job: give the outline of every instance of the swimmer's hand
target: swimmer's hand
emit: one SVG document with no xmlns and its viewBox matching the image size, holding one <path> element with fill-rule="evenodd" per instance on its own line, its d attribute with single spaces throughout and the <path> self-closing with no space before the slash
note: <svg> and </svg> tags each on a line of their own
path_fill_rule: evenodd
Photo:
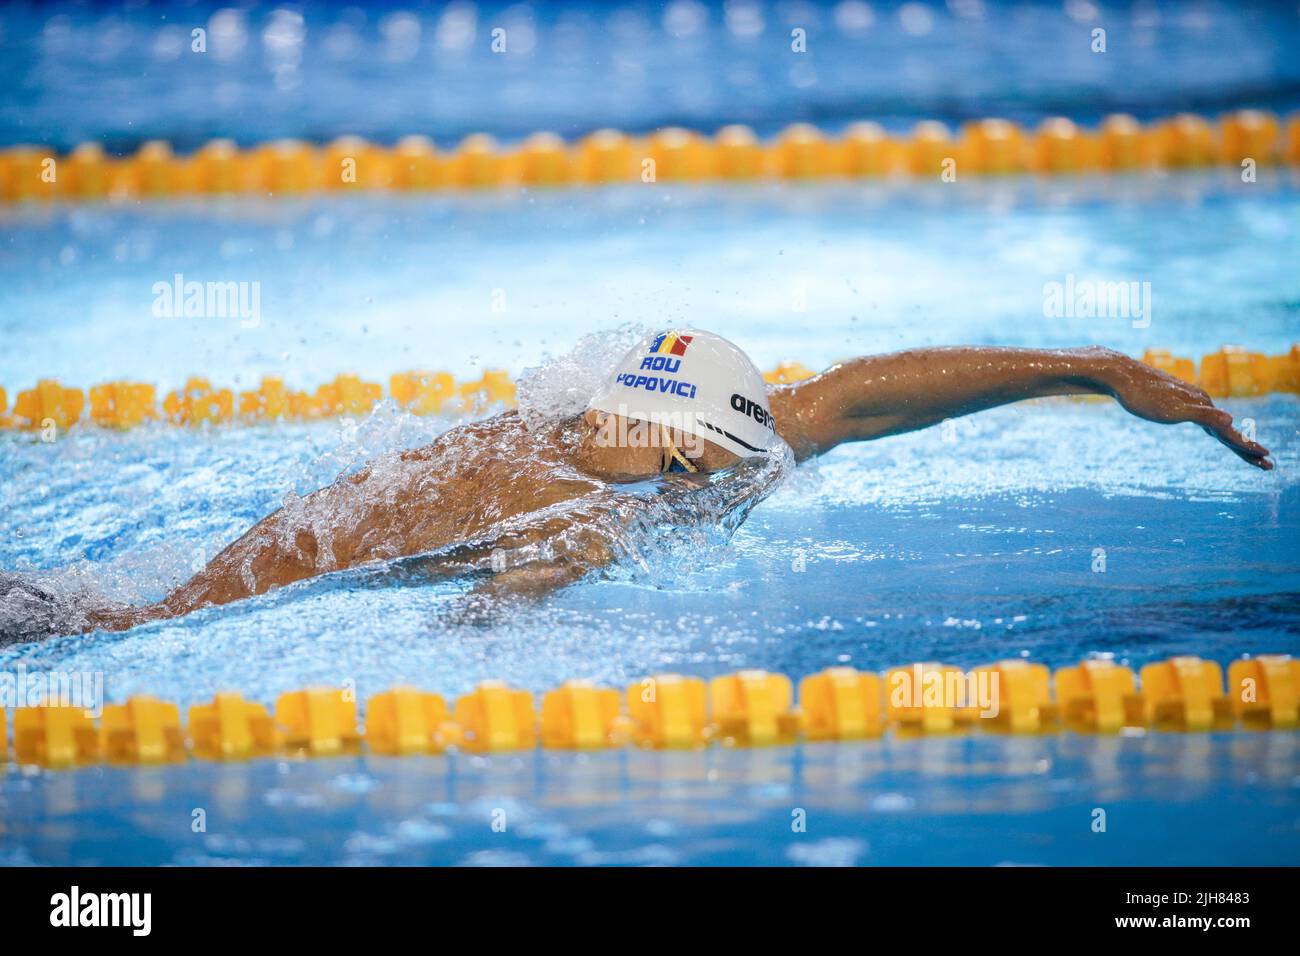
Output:
<svg viewBox="0 0 1300 956">
<path fill-rule="evenodd" d="M 579 581 L 592 572 L 609 565 L 615 557 L 608 530 L 585 525 L 571 516 L 549 520 L 534 528 L 501 537 L 496 543 L 508 565 L 499 571 L 489 571 L 465 594 L 450 604 L 445 618 L 452 623 L 483 624 L 503 619 L 536 604 L 553 593 Z M 531 531 L 549 534 L 550 553 L 544 557 L 529 559 L 526 555 Z"/>
<path fill-rule="evenodd" d="M 493 575 L 475 587 L 472 593 L 481 598 L 495 602 L 509 602 L 524 604 L 538 601 L 554 592 L 578 581 L 588 573 L 589 568 L 570 563 L 547 563 L 514 567 Z"/>
<path fill-rule="evenodd" d="M 440 623 L 454 626 L 485 627 L 501 624 L 522 613 L 527 613 L 544 598 L 582 578 L 586 571 L 573 566 L 543 565 L 515 567 L 493 575 L 478 583 L 469 591 L 454 598 L 437 616 Z"/>
<path fill-rule="evenodd" d="M 1130 413 L 1155 423 L 1170 424 L 1189 422 L 1197 424 L 1246 462 L 1265 471 L 1273 468 L 1269 450 L 1257 442 L 1247 439 L 1233 425 L 1232 415 L 1216 406 L 1204 390 L 1120 353 L 1098 349 L 1098 377 L 1113 397 Z"/>
</svg>

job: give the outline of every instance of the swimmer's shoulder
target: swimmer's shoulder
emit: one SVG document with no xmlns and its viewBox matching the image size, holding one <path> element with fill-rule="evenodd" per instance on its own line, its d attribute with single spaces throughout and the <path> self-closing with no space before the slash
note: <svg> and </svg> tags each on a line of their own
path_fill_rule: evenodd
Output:
<svg viewBox="0 0 1300 956">
<path fill-rule="evenodd" d="M 428 444 L 400 452 L 399 459 L 405 462 L 431 460 L 451 450 L 460 450 L 467 446 L 480 444 L 486 441 L 496 441 L 504 437 L 522 433 L 524 428 L 517 412 L 512 410 L 485 419 L 469 422 L 453 427 Z"/>
</svg>

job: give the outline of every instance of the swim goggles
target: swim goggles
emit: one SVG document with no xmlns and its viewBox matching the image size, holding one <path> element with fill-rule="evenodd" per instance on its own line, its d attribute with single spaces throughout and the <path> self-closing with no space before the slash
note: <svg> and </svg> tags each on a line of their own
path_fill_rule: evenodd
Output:
<svg viewBox="0 0 1300 956">
<path fill-rule="evenodd" d="M 698 472 L 697 466 L 684 456 L 672 441 L 667 429 L 661 425 L 661 433 L 663 444 L 663 453 L 661 463 L 661 473 L 694 473 Z"/>
</svg>

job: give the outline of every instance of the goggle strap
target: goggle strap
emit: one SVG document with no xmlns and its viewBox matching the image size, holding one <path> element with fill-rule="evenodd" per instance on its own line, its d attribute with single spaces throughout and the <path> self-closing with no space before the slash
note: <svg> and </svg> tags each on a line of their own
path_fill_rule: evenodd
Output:
<svg viewBox="0 0 1300 956">
<path fill-rule="evenodd" d="M 672 441 L 667 429 L 664 425 L 660 424 L 661 435 L 664 446 L 664 453 L 661 465 L 661 471 L 665 473 L 669 472 L 674 461 L 691 473 L 695 473 L 699 470 L 695 465 L 685 458 Z"/>
</svg>

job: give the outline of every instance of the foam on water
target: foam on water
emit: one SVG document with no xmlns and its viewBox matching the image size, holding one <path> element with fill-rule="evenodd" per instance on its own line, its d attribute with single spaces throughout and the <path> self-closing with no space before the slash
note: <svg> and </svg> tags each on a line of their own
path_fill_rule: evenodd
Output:
<svg viewBox="0 0 1300 956">
<path fill-rule="evenodd" d="M 578 414 L 585 410 L 589 401 L 611 376 L 620 357 L 651 331 L 651 327 L 630 321 L 614 329 L 597 331 L 582 336 L 568 352 L 524 370 L 517 382 L 519 413 L 532 429 L 542 428 L 546 422 L 558 420 Z"/>
</svg>

